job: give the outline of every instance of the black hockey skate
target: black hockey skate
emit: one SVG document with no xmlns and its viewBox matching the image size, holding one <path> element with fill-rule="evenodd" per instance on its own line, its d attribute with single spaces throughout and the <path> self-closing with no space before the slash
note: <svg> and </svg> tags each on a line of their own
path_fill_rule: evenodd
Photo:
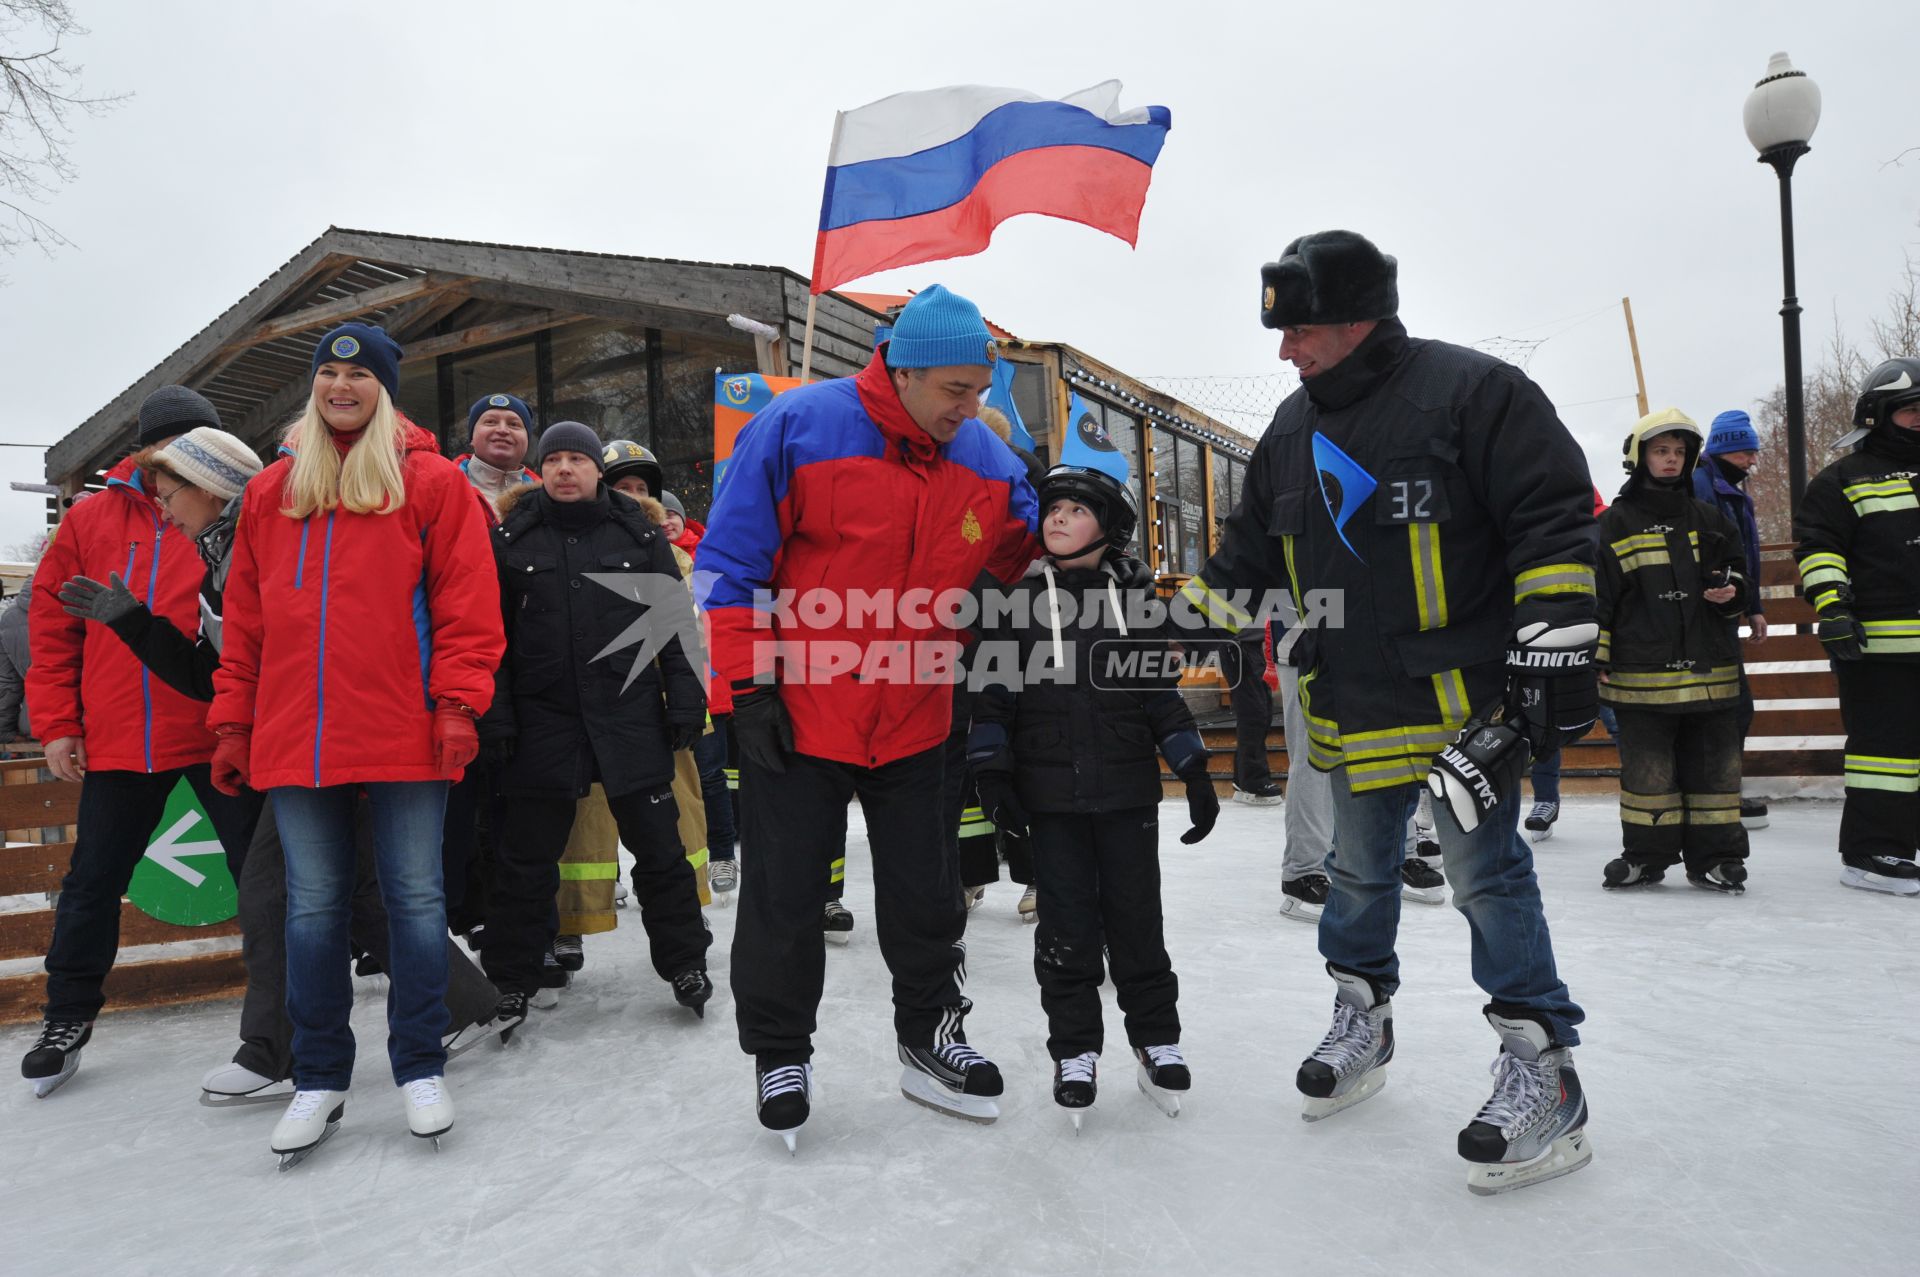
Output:
<svg viewBox="0 0 1920 1277">
<path fill-rule="evenodd" d="M 1740 801 L 1740 818 L 1742 826 L 1749 830 L 1766 829 L 1770 825 L 1768 804 L 1762 800 L 1743 796 Z"/>
<path fill-rule="evenodd" d="M 1540 842 L 1550 838 L 1559 814 L 1560 805 L 1557 800 L 1536 802 L 1524 821 L 1524 827 L 1528 832 L 1531 841 Z"/>
<path fill-rule="evenodd" d="M 1330 881 L 1325 875 L 1315 872 L 1282 883 L 1283 902 L 1279 912 L 1281 916 L 1305 922 L 1317 924 L 1325 905 L 1330 889 Z"/>
<path fill-rule="evenodd" d="M 1446 881 L 1444 875 L 1420 856 L 1404 858 L 1401 865 L 1402 895 L 1404 899 L 1424 904 L 1441 905 L 1446 902 Z"/>
<path fill-rule="evenodd" d="M 573 974 L 562 966 L 553 950 L 549 948 L 543 956 L 538 988 L 530 995 L 529 1004 L 533 1009 L 550 1010 L 559 1005 L 561 992 L 571 986 Z"/>
<path fill-rule="evenodd" d="M 1619 889 L 1649 886 L 1662 882 L 1665 875 L 1665 866 L 1628 861 L 1623 857 L 1609 862 L 1603 872 L 1603 886 L 1608 889 Z"/>
<path fill-rule="evenodd" d="M 559 966 L 569 972 L 578 972 L 584 967 L 584 950 L 582 937 L 578 935 L 558 935 L 555 940 L 552 952 Z"/>
<path fill-rule="evenodd" d="M 1057 1105 L 1066 1110 L 1077 1136 L 1085 1111 L 1093 1108 L 1097 1095 L 1097 1067 L 1098 1053 L 1090 1051 L 1055 1062 L 1053 1097 Z"/>
<path fill-rule="evenodd" d="M 792 1156 L 796 1152 L 798 1130 L 809 1118 L 813 1076 L 811 1063 L 776 1065 L 756 1062 L 757 1091 L 756 1110 L 762 1126 L 780 1135 Z"/>
<path fill-rule="evenodd" d="M 1581 1085 L 1570 1060 L 1570 1049 L 1554 1041 L 1545 1021 L 1531 1014 L 1502 1014 L 1489 1007 L 1484 1014 L 1502 1039 L 1502 1051 L 1492 1065 L 1495 1090 L 1474 1120 L 1458 1135 L 1459 1154 L 1471 1164 L 1468 1188 L 1477 1195 L 1492 1195 L 1568 1174 L 1588 1164 L 1593 1152 L 1583 1130 L 1588 1112 Z"/>
<path fill-rule="evenodd" d="M 525 992 L 509 992 L 501 996 L 485 1026 L 471 1026 L 456 1036 L 456 1042 L 448 1046 L 449 1059 L 468 1049 L 488 1036 L 497 1036 L 503 1046 L 511 1042 L 514 1034 L 528 1019 L 530 998 Z"/>
<path fill-rule="evenodd" d="M 713 995 L 714 987 L 705 968 L 690 968 L 674 977 L 672 984 L 676 1001 L 681 1006 L 693 1011 L 698 1018 L 704 1019 L 704 1007 Z"/>
<path fill-rule="evenodd" d="M 1251 805 L 1262 806 L 1279 805 L 1283 800 L 1283 789 L 1273 780 L 1269 778 L 1243 788 L 1236 782 L 1233 787 L 1232 798 L 1235 802 Z"/>
<path fill-rule="evenodd" d="M 841 945 L 849 944 L 855 924 L 854 916 L 837 898 L 826 902 L 823 907 L 822 920 L 823 933 L 826 940 Z"/>
<path fill-rule="evenodd" d="M 912 1047 L 900 1042 L 897 1053 L 904 1067 L 901 1080 L 901 1093 L 908 1099 L 945 1114 L 981 1124 L 992 1124 L 1000 1115 L 995 1099 L 1004 1092 L 1004 1083 L 998 1067 L 964 1042 L 955 1040 L 929 1048 Z"/>
<path fill-rule="evenodd" d="M 1191 1072 L 1177 1043 L 1136 1048 L 1135 1053 L 1138 1063 L 1137 1084 L 1142 1093 L 1169 1118 L 1176 1118 L 1180 1114 L 1183 1096 L 1191 1089 Z"/>
<path fill-rule="evenodd" d="M 30 1082 L 37 1098 L 45 1098 L 67 1082 L 76 1074 L 79 1066 L 81 1049 L 90 1040 L 92 1022 L 47 1020 L 33 1047 L 23 1057 L 21 1068 L 22 1076 Z"/>
<path fill-rule="evenodd" d="M 1686 876 L 1688 881 L 1696 887 L 1736 895 L 1744 893 L 1748 872 L 1744 862 L 1735 859 L 1714 862 L 1698 873 L 1688 870 Z"/>
<path fill-rule="evenodd" d="M 1303 1096 L 1302 1119 L 1309 1122 L 1322 1120 L 1372 1096 L 1385 1084 L 1385 1065 L 1391 1060 L 1394 1048 L 1391 1001 L 1370 978 L 1327 965 L 1328 974 L 1336 981 L 1336 999 L 1331 1027 L 1311 1056 L 1300 1065 L 1295 1084 Z"/>
<path fill-rule="evenodd" d="M 1914 860 L 1885 855 L 1866 856 L 1843 854 L 1843 867 L 1840 880 L 1843 885 L 1859 889 L 1898 895 L 1920 894 L 1920 868 Z"/>
</svg>

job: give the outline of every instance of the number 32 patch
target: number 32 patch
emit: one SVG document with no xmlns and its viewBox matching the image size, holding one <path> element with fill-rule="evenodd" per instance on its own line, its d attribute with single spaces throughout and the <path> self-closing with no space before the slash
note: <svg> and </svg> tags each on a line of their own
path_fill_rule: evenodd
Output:
<svg viewBox="0 0 1920 1277">
<path fill-rule="evenodd" d="M 1374 495 L 1376 524 L 1398 524 L 1442 521 L 1449 515 L 1445 481 L 1429 474 L 1385 477 Z"/>
</svg>

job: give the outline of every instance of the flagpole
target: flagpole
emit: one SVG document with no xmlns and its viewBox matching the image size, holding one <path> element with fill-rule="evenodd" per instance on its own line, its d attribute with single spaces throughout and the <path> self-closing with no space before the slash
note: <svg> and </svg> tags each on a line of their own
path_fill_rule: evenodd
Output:
<svg viewBox="0 0 1920 1277">
<path fill-rule="evenodd" d="M 818 294 L 812 286 L 814 281 L 810 279 L 809 301 L 806 315 L 801 374 L 802 383 L 810 382 Z M 836 111 L 834 126 L 830 140 L 828 169 L 830 174 L 836 154 L 845 112 Z M 817 276 L 820 264 L 818 252 L 816 252 L 815 271 Z"/>
</svg>

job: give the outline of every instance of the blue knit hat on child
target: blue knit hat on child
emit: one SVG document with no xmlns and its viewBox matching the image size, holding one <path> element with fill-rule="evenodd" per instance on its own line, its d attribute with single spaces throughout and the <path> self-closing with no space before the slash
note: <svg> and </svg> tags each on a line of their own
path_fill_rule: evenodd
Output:
<svg viewBox="0 0 1920 1277">
<path fill-rule="evenodd" d="M 1718 414 L 1711 424 L 1709 437 L 1704 450 L 1706 455 L 1713 456 L 1745 451 L 1757 451 L 1760 447 L 1759 439 L 1747 413 L 1740 410 L 1730 410 Z"/>
<path fill-rule="evenodd" d="M 937 284 L 914 296 L 897 316 L 886 349 L 885 359 L 889 368 L 910 369 L 956 366 L 992 367 L 998 359 L 998 347 L 975 304 Z"/>
<path fill-rule="evenodd" d="M 321 339 L 314 351 L 311 373 L 316 376 L 323 363 L 339 362 L 359 365 L 369 370 L 381 383 L 397 406 L 402 348 L 381 327 L 359 323 L 345 323 L 331 330 Z"/>
</svg>

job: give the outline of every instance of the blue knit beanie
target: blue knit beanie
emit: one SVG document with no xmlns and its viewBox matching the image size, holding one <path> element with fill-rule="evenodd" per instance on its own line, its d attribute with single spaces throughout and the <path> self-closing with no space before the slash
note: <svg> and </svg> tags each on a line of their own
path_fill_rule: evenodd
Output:
<svg viewBox="0 0 1920 1277">
<path fill-rule="evenodd" d="M 533 429 L 532 414 L 527 404 L 518 397 L 502 392 L 481 397 L 471 406 L 468 419 L 469 438 L 479 418 L 491 409 L 508 409 L 519 417 L 524 428 L 531 434 Z"/>
<path fill-rule="evenodd" d="M 911 369 L 955 366 L 993 366 L 998 358 L 998 347 L 974 303 L 936 284 L 913 297 L 897 316 L 884 354 L 888 368 Z"/>
<path fill-rule="evenodd" d="M 381 327 L 354 322 L 340 325 L 327 333 L 316 346 L 312 362 L 311 375 L 316 375 L 323 363 L 341 362 L 359 365 L 369 370 L 381 383 L 397 406 L 399 385 L 399 371 L 402 349 Z"/>
<path fill-rule="evenodd" d="M 1713 420 L 1705 450 L 1706 455 L 1713 456 L 1742 451 L 1757 451 L 1760 447 L 1759 439 L 1747 413 L 1740 410 L 1730 410 L 1718 414 Z"/>
</svg>

